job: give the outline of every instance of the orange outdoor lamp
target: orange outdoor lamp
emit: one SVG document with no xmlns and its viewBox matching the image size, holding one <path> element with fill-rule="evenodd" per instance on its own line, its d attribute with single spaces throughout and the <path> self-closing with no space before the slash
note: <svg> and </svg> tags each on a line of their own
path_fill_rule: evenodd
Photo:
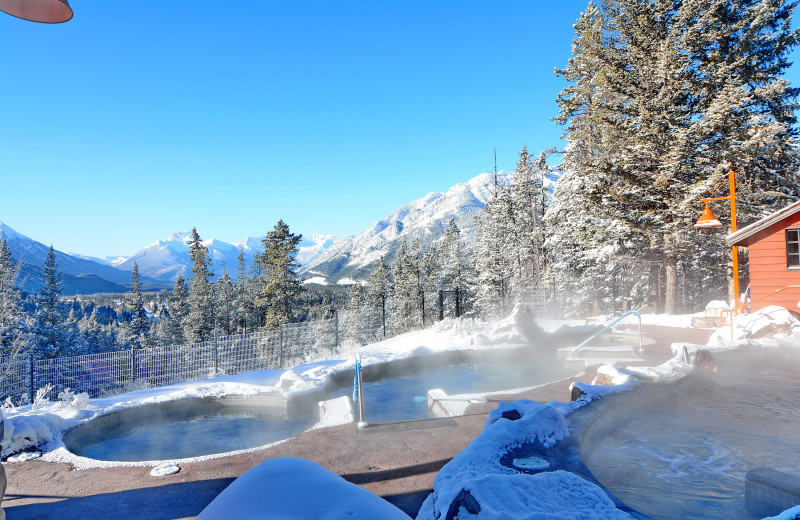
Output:
<svg viewBox="0 0 800 520">
<path fill-rule="evenodd" d="M 722 226 L 721 222 L 714 216 L 709 206 L 710 201 L 706 200 L 705 203 L 705 208 L 702 214 L 693 227 L 698 228 L 714 228 Z"/>
<path fill-rule="evenodd" d="M 68 3 L 68 0 L 0 0 L 0 11 L 25 20 L 43 23 L 62 23 L 70 20 L 73 16 L 73 12 Z"/>
<path fill-rule="evenodd" d="M 706 205 L 701 216 L 694 225 L 695 228 L 713 228 L 722 226 L 721 222 L 713 215 L 709 206 L 709 202 L 716 201 L 729 201 L 731 208 L 731 232 L 737 232 L 736 197 L 735 174 L 731 168 L 728 173 L 728 179 L 730 195 L 726 197 L 719 197 L 705 198 L 701 199 Z M 739 274 L 738 247 L 734 245 L 732 251 L 733 288 L 735 297 L 734 308 L 734 312 L 738 313 L 739 309 Z M 713 191 L 716 192 L 719 187 Z"/>
</svg>

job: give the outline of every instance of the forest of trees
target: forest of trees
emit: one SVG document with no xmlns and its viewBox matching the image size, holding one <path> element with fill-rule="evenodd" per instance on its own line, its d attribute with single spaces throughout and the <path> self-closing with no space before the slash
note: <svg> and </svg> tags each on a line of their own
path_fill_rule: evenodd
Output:
<svg viewBox="0 0 800 520">
<path fill-rule="evenodd" d="M 795 3 L 778 0 L 610 0 L 589 4 L 576 23 L 570 61 L 555 73 L 566 81 L 556 100 L 559 110 L 556 121 L 564 129 L 565 147 L 532 155 L 524 145 L 507 184 L 495 180 L 493 196 L 477 219 L 475 237 L 464 237 L 453 219 L 437 242 L 424 248 L 418 241 L 404 241 L 392 261 L 382 258 L 372 265 L 368 279 L 351 286 L 345 296 L 339 287 L 305 289 L 297 275 L 296 253 L 300 239 L 282 220 L 263 239 L 264 252 L 250 260 L 241 252 L 235 279 L 226 272 L 213 283 L 208 252 L 194 229 L 191 242 L 192 277 L 178 277 L 171 292 L 143 295 L 136 264 L 133 269 L 130 293 L 123 302 L 98 299 L 64 301 L 61 297 L 61 279 L 52 249 L 42 270 L 44 287 L 37 297 L 22 295 L 14 285 L 19 271 L 5 243 L 0 241 L 0 346 L 3 354 L 27 350 L 46 357 L 194 342 L 221 335 L 273 329 L 286 322 L 330 318 L 339 309 L 346 338 L 362 344 L 426 325 L 453 314 L 490 319 L 507 312 L 518 300 L 543 304 L 551 315 L 565 317 L 617 313 L 649 304 L 655 312 L 696 312 L 712 299 L 732 299 L 730 253 L 724 241 L 724 232 L 691 228 L 702 208 L 700 198 L 727 194 L 717 190 L 730 170 L 736 171 L 739 218 L 744 225 L 800 197 L 796 110 L 798 91 L 783 78 L 790 50 L 797 44 L 798 31 L 790 29 Z M 726 204 L 713 208 L 724 219 L 728 217 Z M 552 192 L 544 180 L 559 178 Z"/>
<path fill-rule="evenodd" d="M 301 300 L 302 285 L 296 273 L 295 257 L 300 236 L 292 233 L 282 220 L 263 238 L 264 252 L 248 264 L 243 251 L 239 256 L 238 276 L 235 285 L 226 272 L 213 283 L 207 248 L 203 246 L 199 234 L 193 228 L 190 249 L 193 276 L 187 281 L 179 274 L 172 292 L 142 293 L 138 265 L 134 262 L 129 293 L 122 295 L 97 295 L 69 298 L 61 298 L 63 284 L 52 246 L 42 269 L 42 287 L 38 295 L 25 295 L 16 286 L 19 270 L 5 241 L 0 240 L 0 355 L 32 352 L 38 357 L 46 358 L 190 343 L 210 339 L 215 335 L 226 335 L 273 329 L 281 324 L 313 318 L 331 318 L 339 295 L 334 290 L 322 295 L 311 289 Z"/>
</svg>

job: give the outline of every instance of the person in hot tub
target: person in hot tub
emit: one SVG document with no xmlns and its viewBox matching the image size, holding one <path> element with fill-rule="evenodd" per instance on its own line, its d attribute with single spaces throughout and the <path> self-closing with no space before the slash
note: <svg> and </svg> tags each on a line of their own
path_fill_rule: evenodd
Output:
<svg viewBox="0 0 800 520">
<path fill-rule="evenodd" d="M 716 362 L 713 356 L 709 351 L 700 349 L 696 352 L 695 357 L 694 370 L 702 370 L 708 372 L 712 372 L 716 373 L 718 369 Z"/>
</svg>

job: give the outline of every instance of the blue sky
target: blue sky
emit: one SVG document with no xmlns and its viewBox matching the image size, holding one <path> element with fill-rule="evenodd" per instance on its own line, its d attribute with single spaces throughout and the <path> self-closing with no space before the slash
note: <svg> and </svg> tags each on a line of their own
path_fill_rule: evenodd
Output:
<svg viewBox="0 0 800 520">
<path fill-rule="evenodd" d="M 443 191 L 493 167 L 493 148 L 497 149 L 498 169 L 512 170 L 523 143 L 535 152 L 559 144 L 560 129 L 550 120 L 558 113 L 554 98 L 564 84 L 552 71 L 568 62 L 574 23 L 587 1 L 464 1 L 212 2 L 205 0 L 116 2 L 73 0 L 74 19 L 62 25 L 28 23 L 0 13 L 0 220 L 25 235 L 63 251 L 99 256 L 129 254 L 171 233 L 196 227 L 201 236 L 234 242 L 246 236 L 261 236 L 282 218 L 295 233 L 356 234 L 397 207 L 433 191 Z"/>
</svg>

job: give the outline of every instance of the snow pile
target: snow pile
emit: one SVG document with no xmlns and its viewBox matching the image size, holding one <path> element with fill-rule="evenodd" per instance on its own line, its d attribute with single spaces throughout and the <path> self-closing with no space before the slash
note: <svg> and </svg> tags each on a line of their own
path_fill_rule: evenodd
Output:
<svg viewBox="0 0 800 520">
<path fill-rule="evenodd" d="M 556 471 L 532 475 L 519 472 L 502 464 L 501 460 L 513 449 L 528 445 L 544 453 L 568 435 L 567 421 L 561 413 L 551 406 L 527 400 L 513 402 L 500 402 L 497 409 L 492 410 L 481 434 L 441 470 L 434 479 L 434 491 L 425 501 L 416 520 L 430 520 L 453 517 L 463 509 L 477 519 L 502 518 L 528 519 L 541 518 L 627 519 L 628 515 L 616 509 L 613 503 L 599 487 L 565 471 Z"/>
<path fill-rule="evenodd" d="M 7 462 L 25 462 L 36 459 L 41 457 L 42 453 L 38 451 L 31 452 L 23 452 L 13 456 L 7 458 Z"/>
<path fill-rule="evenodd" d="M 800 336 L 800 323 L 787 309 L 777 306 L 769 306 L 750 314 L 738 315 L 733 318 L 733 333 L 730 326 L 722 326 L 713 333 L 709 341 L 709 345 L 734 341 L 767 338 L 772 338 L 778 335 L 783 337 L 794 336 Z M 800 343 L 799 338 L 795 343 Z"/>
<path fill-rule="evenodd" d="M 521 344 L 528 344 L 542 338 L 545 334 L 544 330 L 539 327 L 535 319 L 535 314 L 533 310 L 529 305 L 522 303 L 516 303 L 510 315 L 506 318 L 497 323 L 489 334 L 480 334 L 476 336 L 475 342 L 480 345 L 493 345 L 502 344 L 506 345 Z"/>
<path fill-rule="evenodd" d="M 174 464 L 170 463 L 165 463 L 155 467 L 151 470 L 150 475 L 153 476 L 158 477 L 171 475 L 180 472 L 180 467 Z"/>
<path fill-rule="evenodd" d="M 56 438 L 60 438 L 61 432 L 78 423 L 74 421 L 53 413 L 42 413 L 38 414 L 7 415 L 4 421 L 4 436 L 2 440 L 2 456 L 28 451 L 33 448 L 53 442 Z"/>
<path fill-rule="evenodd" d="M 311 428 L 316 429 L 325 428 L 338 425 L 352 423 L 354 420 L 350 396 L 343 396 L 338 398 L 321 402 L 319 403 L 321 420 Z"/>
<path fill-rule="evenodd" d="M 800 506 L 795 506 L 787 510 L 776 516 L 764 518 L 763 520 L 795 520 L 800 519 Z"/>
<path fill-rule="evenodd" d="M 632 374 L 628 372 L 632 367 L 625 368 L 609 365 L 603 365 L 598 368 L 598 377 L 595 381 L 599 380 L 603 375 L 608 384 L 587 384 L 579 382 L 573 382 L 569 388 L 574 394 L 574 389 L 580 390 L 580 396 L 572 402 L 552 402 L 547 404 L 557 410 L 562 414 L 567 415 L 591 402 L 595 399 L 608 395 L 629 391 L 635 388 L 641 384 L 639 380 Z"/>
<path fill-rule="evenodd" d="M 227 520 L 233 518 L 296 520 L 316 519 L 391 520 L 411 520 L 406 514 L 381 498 L 333 473 L 311 461 L 299 458 L 283 457 L 268 460 L 252 468 L 239 477 L 210 503 L 196 518 L 200 520 Z"/>
</svg>

